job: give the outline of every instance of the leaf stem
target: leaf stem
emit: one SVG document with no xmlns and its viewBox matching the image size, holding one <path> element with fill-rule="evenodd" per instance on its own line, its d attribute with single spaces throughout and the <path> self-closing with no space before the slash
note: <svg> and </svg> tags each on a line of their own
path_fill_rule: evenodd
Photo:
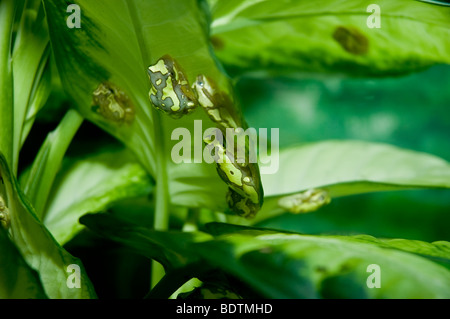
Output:
<svg viewBox="0 0 450 319">
<path fill-rule="evenodd" d="M 155 201 L 154 228 L 156 230 L 163 231 L 168 230 L 169 222 L 169 204 L 168 179 L 166 165 L 166 154 L 162 121 L 161 117 L 157 110 L 153 109 L 154 136 L 158 138 L 155 149 L 156 159 L 156 180 Z M 162 266 L 155 261 L 152 262 L 151 285 L 153 287 L 164 277 L 164 270 Z"/>
<path fill-rule="evenodd" d="M 155 200 L 154 229 L 157 230 L 163 231 L 168 229 L 169 219 L 168 204 L 169 206 L 168 184 L 166 168 L 166 161 L 164 137 L 165 135 L 162 128 L 162 121 L 159 113 L 154 109 L 152 109 L 152 113 L 154 134 L 156 142 L 155 146 L 156 162 L 156 177 Z M 150 57 L 149 51 L 147 48 L 145 38 L 140 25 L 138 24 L 139 18 L 138 12 L 134 1 L 129 0 L 126 2 L 132 20 L 136 36 L 139 43 L 143 64 L 144 66 Z M 164 270 L 161 264 L 153 260 L 151 270 L 151 287 L 154 287 L 164 276 Z"/>
<path fill-rule="evenodd" d="M 200 212 L 198 208 L 188 208 L 187 217 L 187 218 L 183 226 L 182 230 L 186 232 L 191 232 L 199 230 L 197 225 Z"/>
</svg>

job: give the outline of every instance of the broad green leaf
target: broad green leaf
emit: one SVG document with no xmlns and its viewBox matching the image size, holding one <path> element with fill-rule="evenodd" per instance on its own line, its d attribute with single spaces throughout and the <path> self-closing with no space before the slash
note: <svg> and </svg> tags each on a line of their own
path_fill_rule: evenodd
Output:
<svg viewBox="0 0 450 319">
<path fill-rule="evenodd" d="M 24 195 L 3 156 L 0 156 L 0 174 L 4 184 L 0 184 L 0 192 L 10 213 L 12 239 L 27 263 L 31 267 L 36 270 L 39 275 L 46 294 L 50 298 L 76 299 L 95 298 L 96 295 L 91 283 L 85 272 L 81 261 L 71 255 L 59 245 L 44 225 L 40 222 L 26 196 Z M 67 272 L 67 267 L 74 264 L 80 266 L 80 274 L 81 288 L 69 288 L 67 284 L 67 280 L 72 273 Z"/>
<path fill-rule="evenodd" d="M 450 21 L 450 8 L 417 1 L 405 0 L 397 1 L 381 0 L 374 3 L 380 10 L 380 28 L 370 28 L 374 10 L 369 1 L 352 1 L 329 0 L 318 3 L 314 1 L 240 0 L 222 1 L 210 0 L 213 18 L 212 27 L 213 42 L 217 56 L 230 69 L 237 71 L 262 70 L 292 71 L 292 69 L 317 72 L 341 72 L 360 75 L 376 75 L 399 74 L 414 71 L 438 63 L 450 63 L 449 49 Z"/>
<path fill-rule="evenodd" d="M 66 22 L 71 12 L 67 13 L 67 2 L 57 0 L 45 0 L 44 4 L 46 11 L 53 51 L 61 80 L 66 92 L 77 104 L 79 110 L 84 117 L 100 126 L 129 145 L 134 145 L 135 150 L 139 144 L 140 159 L 152 175 L 155 171 L 153 127 L 151 112 L 147 96 L 148 88 L 146 76 L 146 67 L 143 62 L 140 48 L 129 12 L 126 1 L 110 1 L 107 6 L 104 2 L 94 1 L 74 1 L 81 7 L 82 25 L 80 29 L 71 29 L 67 27 Z M 106 81 L 111 82 L 118 86 L 132 101 L 136 110 L 135 120 L 132 125 L 124 124 L 120 125 L 105 119 L 93 110 L 92 94 L 99 84 Z"/>
<path fill-rule="evenodd" d="M 167 53 L 179 62 L 191 84 L 199 73 L 214 79 L 220 88 L 231 94 L 231 88 L 229 80 L 222 72 L 212 53 L 207 35 L 207 27 L 204 7 L 196 0 L 176 0 L 164 1 L 154 0 L 74 1 L 80 6 L 82 14 L 82 25 L 80 29 L 69 29 L 64 24 L 69 14 L 65 12 L 66 2 L 61 0 L 44 0 L 53 50 L 65 91 L 75 100 L 78 109 L 84 116 L 122 141 L 132 150 L 149 173 L 162 185 L 162 181 L 168 181 L 168 193 L 172 204 L 199 207 L 204 205 L 213 209 L 220 210 L 225 206 L 225 195 L 226 189 L 215 171 L 214 165 L 205 163 L 193 164 L 177 164 L 175 168 L 170 157 L 172 147 L 177 142 L 171 141 L 171 134 L 175 128 L 192 127 L 194 120 L 203 120 L 203 128 L 212 127 L 212 123 L 201 109 L 179 120 L 175 120 L 166 115 L 155 112 L 149 101 L 148 94 L 150 87 L 146 69 Z M 92 94 L 99 84 L 106 81 L 114 83 L 132 99 L 135 111 L 134 120 L 130 123 L 115 123 L 100 116 L 92 107 Z M 211 179 L 213 186 L 204 182 Z M 219 201 L 214 196 L 220 195 Z M 173 172 L 181 173 L 176 176 Z"/>
<path fill-rule="evenodd" d="M 431 243 L 418 240 L 410 240 L 397 238 L 395 239 L 377 238 L 369 235 L 355 235 L 353 236 L 348 236 L 351 241 L 374 244 L 383 248 L 388 248 L 401 250 L 419 255 L 441 263 L 446 267 L 450 267 L 450 243 L 446 241 L 438 241 Z M 287 234 L 294 233 L 289 231 L 283 231 L 267 228 L 260 228 L 214 222 L 205 225 L 207 232 L 217 237 L 218 236 L 226 234 L 239 233 L 249 235 L 258 235 L 262 233 L 267 234 L 273 233 L 273 234 L 282 232 Z"/>
<path fill-rule="evenodd" d="M 152 188 L 152 184 L 147 173 L 129 152 L 125 150 L 106 151 L 86 158 L 71 158 L 66 161 L 56 179 L 53 188 L 44 216 L 44 223 L 58 242 L 63 245 L 84 227 L 77 222 L 81 216 L 89 212 L 98 212 L 106 209 L 119 200 L 147 195 Z"/>
<path fill-rule="evenodd" d="M 204 262 L 229 272 L 270 298 L 448 298 L 450 294 L 450 270 L 428 259 L 435 257 L 448 260 L 450 256 L 446 242 L 429 244 L 424 242 L 403 240 L 400 246 L 397 240 L 381 240 L 368 236 L 317 236 L 305 235 L 216 223 L 207 225 L 209 231 L 214 234 L 214 238 L 202 233 L 159 232 L 125 222 L 110 214 L 90 214 L 82 217 L 80 221 L 98 234 L 126 245 L 131 249 L 150 258 L 154 258 L 160 262 L 169 270 L 183 267 L 194 262 L 200 263 Z M 367 267 L 373 264 L 379 265 L 381 270 L 381 289 L 369 289 L 366 283 L 368 276 Z"/>
<path fill-rule="evenodd" d="M 446 241 L 439 241 L 431 243 L 426 242 L 417 240 L 395 239 L 378 239 L 372 236 L 362 235 L 358 235 L 356 236 L 351 236 L 351 240 L 357 240 L 362 242 L 373 243 L 377 245 L 384 248 L 391 248 L 400 250 L 416 254 L 430 259 L 442 264 L 448 268 L 450 268 L 450 243 Z"/>
<path fill-rule="evenodd" d="M 189 246 L 194 242 L 198 242 L 210 239 L 210 235 L 198 232 L 189 232 L 171 231 L 165 232 L 157 231 L 135 224 L 123 220 L 111 214 L 104 214 L 88 214 L 81 217 L 80 222 L 96 233 L 104 237 L 118 242 L 126 246 L 131 250 L 149 258 L 154 259 L 163 265 L 167 272 L 173 269 L 182 267 L 198 260 L 198 254 Z"/>
<path fill-rule="evenodd" d="M 263 175 L 262 179 L 267 199 L 261 213 L 254 219 L 246 223 L 253 223 L 284 213 L 284 209 L 279 207 L 278 200 L 283 196 L 301 192 L 313 188 L 326 190 L 331 198 L 371 192 L 426 188 L 450 188 L 450 164 L 441 158 L 429 154 L 407 150 L 384 144 L 358 141 L 323 141 L 285 149 L 279 153 L 279 170 L 274 174 Z"/>
<path fill-rule="evenodd" d="M 42 299 L 47 298 L 45 294 L 37 273 L 28 266 L 18 250 L 10 240 L 5 230 L 0 225 L 0 279 L 0 299 Z"/>
<path fill-rule="evenodd" d="M 212 264 L 219 266 L 248 283 L 269 298 L 450 298 L 450 270 L 429 260 L 407 252 L 388 248 L 390 245 L 385 243 L 377 244 L 375 240 L 366 241 L 360 237 L 344 236 L 316 236 L 273 232 L 243 227 L 239 232 L 232 226 L 231 233 L 219 235 L 214 240 L 195 244 L 197 252 Z M 380 271 L 381 288 L 368 288 L 367 281 L 372 272 L 367 270 L 369 265 L 378 264 Z M 416 241 L 409 248 L 409 252 L 423 252 Z M 450 257 L 449 252 L 445 251 L 446 258 Z M 424 246 L 430 245 L 423 242 Z"/>
<path fill-rule="evenodd" d="M 419 188 L 450 188 L 450 163 L 440 158 L 429 154 L 406 150 L 385 144 L 356 141 L 324 141 L 286 149 L 280 152 L 280 165 L 277 173 L 263 176 L 263 181 L 267 196 L 276 196 L 293 193 L 312 188 L 325 188 L 329 193 L 331 197 L 343 196 L 367 192 Z"/>
<path fill-rule="evenodd" d="M 280 212 L 276 213 L 278 197 L 266 199 L 267 210 L 273 204 L 271 212 L 278 216 L 270 218 L 270 212 L 263 209 L 260 222 L 258 214 L 251 224 L 260 227 L 266 227 L 292 231 L 309 234 L 368 234 L 380 238 L 402 238 L 433 242 L 443 240 L 450 241 L 450 235 L 448 231 L 448 226 L 450 222 L 450 217 L 448 213 L 450 205 L 450 189 L 421 189 L 417 190 L 394 191 L 370 193 L 343 197 L 333 198 L 330 204 L 312 213 L 306 214 L 295 214 Z"/>
</svg>

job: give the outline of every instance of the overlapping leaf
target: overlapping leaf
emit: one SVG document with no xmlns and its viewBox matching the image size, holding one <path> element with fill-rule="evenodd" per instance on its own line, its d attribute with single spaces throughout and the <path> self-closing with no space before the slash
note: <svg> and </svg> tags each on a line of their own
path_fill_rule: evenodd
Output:
<svg viewBox="0 0 450 319">
<path fill-rule="evenodd" d="M 154 114 L 148 98 L 149 82 L 146 68 L 167 53 L 177 60 L 192 83 L 198 74 L 204 74 L 211 78 L 226 90 L 230 90 L 228 79 L 221 71 L 211 53 L 207 32 L 205 14 L 196 1 L 137 1 L 115 0 L 107 3 L 82 0 L 74 2 L 80 6 L 82 15 L 82 25 L 80 29 L 70 29 L 64 24 L 69 15 L 64 10 L 65 0 L 45 0 L 45 5 L 55 57 L 64 87 L 77 104 L 79 110 L 84 116 L 124 142 L 136 155 L 142 164 L 155 179 L 160 170 L 156 169 L 157 153 L 163 157 L 164 165 L 169 165 L 168 172 L 170 196 L 172 204 L 200 207 L 204 205 L 217 210 L 225 208 L 225 195 L 226 189 L 215 171 L 214 165 L 206 164 L 180 164 L 173 167 L 170 157 L 171 148 L 177 141 L 171 141 L 172 130 L 181 127 L 192 127 L 194 120 L 202 119 L 204 128 L 214 126 L 203 111 L 199 110 L 179 120 L 174 120 L 162 114 L 157 120 L 163 131 L 155 132 Z M 134 120 L 131 124 L 117 124 L 102 117 L 92 110 L 92 94 L 99 84 L 106 81 L 114 83 L 132 99 L 135 111 Z M 215 197 L 203 194 L 206 190 Z M 203 181 L 212 181 L 213 186 Z"/>
<path fill-rule="evenodd" d="M 14 245 L 7 236 L 7 232 L 0 226 L 0 254 L 1 258 L 0 267 L 0 299 L 41 299 L 46 298 L 45 294 L 37 273 L 27 265 L 17 248 Z"/>
<path fill-rule="evenodd" d="M 73 237 L 83 227 L 77 222 L 81 216 L 89 212 L 98 212 L 103 210 L 122 199 L 147 195 L 152 188 L 152 184 L 146 172 L 130 153 L 125 150 L 103 152 L 83 159 L 73 159 L 66 162 L 57 178 L 45 213 L 44 223 L 59 243 L 63 244 Z"/>
<path fill-rule="evenodd" d="M 432 260 L 437 256 L 442 260 L 450 260 L 448 244 L 444 242 L 431 244 L 417 241 L 378 240 L 369 236 L 315 236 L 223 224 L 210 224 L 207 230 L 214 234 L 214 238 L 204 233 L 157 232 L 124 222 L 111 215 L 86 215 L 80 220 L 97 233 L 126 245 L 131 249 L 163 263 L 168 270 L 192 264 L 205 262 L 232 274 L 248 284 L 267 297 L 276 298 L 450 298 L 450 270 Z M 368 271 L 370 265 L 378 265 L 381 288 L 370 288 L 367 282 L 373 271 Z"/>
<path fill-rule="evenodd" d="M 95 298 L 96 295 L 91 283 L 84 270 L 81 261 L 71 255 L 59 245 L 51 234 L 36 216 L 32 207 L 18 185 L 3 155 L 0 158 L 0 173 L 4 184 L 1 189 L 3 197 L 10 213 L 12 240 L 19 250 L 28 265 L 38 272 L 46 294 L 50 298 L 71 298 L 75 299 L 90 298 Z M 80 276 L 81 288 L 70 288 L 66 285 L 69 274 L 66 267 L 73 264 L 79 265 L 81 271 Z"/>
<path fill-rule="evenodd" d="M 358 141 L 324 141 L 291 148 L 281 151 L 279 169 L 277 173 L 263 176 L 263 181 L 267 196 L 273 196 L 293 193 L 312 188 L 326 188 L 332 197 L 374 191 L 417 188 L 450 188 L 450 164 L 441 158 L 428 154 L 406 150 L 383 144 Z"/>
<path fill-rule="evenodd" d="M 323 141 L 285 149 L 279 153 L 279 170 L 274 174 L 268 174 L 262 176 L 265 193 L 268 198 L 263 209 L 255 220 L 247 222 L 253 223 L 285 212 L 278 206 L 278 200 L 283 196 L 297 193 L 314 188 L 326 190 L 331 198 L 369 192 L 431 188 L 450 188 L 450 164 L 441 158 L 429 154 L 402 149 L 385 144 L 356 141 Z"/>
<path fill-rule="evenodd" d="M 249 0 L 215 1 L 211 0 L 213 14 L 212 33 L 217 55 L 229 68 L 239 73 L 250 70 L 265 70 L 290 71 L 294 70 L 320 72 L 341 72 L 360 75 L 380 75 L 399 74 L 418 70 L 437 63 L 450 63 L 448 38 L 450 34 L 450 8 L 412 0 L 392 1 L 382 0 L 372 4 L 365 1 L 350 1 L 334 0 L 317 2 L 294 0 L 285 1 L 269 0 L 256 1 Z M 375 13 L 379 13 L 380 28 L 371 28 Z"/>
<path fill-rule="evenodd" d="M 379 241 L 369 236 L 314 236 L 289 233 L 278 233 L 273 230 L 257 229 L 213 224 L 216 234 L 218 225 L 220 234 L 214 240 L 196 244 L 197 250 L 202 257 L 215 265 L 219 265 L 236 276 L 247 282 L 267 296 L 273 298 L 448 298 L 450 294 L 450 271 L 444 267 L 416 254 L 435 255 L 438 249 L 438 255 L 448 260 L 450 256 L 448 249 L 439 250 L 439 246 L 448 246 L 448 243 L 432 244 L 403 240 L 401 246 L 392 241 Z M 368 265 L 378 265 L 380 272 L 380 288 L 370 288 L 367 282 L 373 270 L 368 271 Z"/>
<path fill-rule="evenodd" d="M 110 214 L 88 214 L 80 218 L 80 222 L 98 234 L 104 237 L 121 243 L 127 246 L 130 250 L 156 260 L 163 265 L 166 271 L 181 267 L 198 260 L 197 252 L 191 248 L 191 243 L 211 239 L 210 235 L 203 233 L 185 233 L 177 231 L 169 232 L 163 232 L 157 231 L 132 223 L 128 222 Z"/>
</svg>

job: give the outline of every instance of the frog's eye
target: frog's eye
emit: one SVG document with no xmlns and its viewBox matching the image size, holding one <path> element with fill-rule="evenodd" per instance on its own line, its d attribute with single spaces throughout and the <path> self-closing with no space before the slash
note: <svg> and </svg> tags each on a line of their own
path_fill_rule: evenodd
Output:
<svg viewBox="0 0 450 319">
<path fill-rule="evenodd" d="M 175 60 L 169 56 L 165 55 L 147 69 L 151 87 L 149 94 L 150 100 L 155 107 L 176 118 L 177 118 L 192 111 L 197 105 L 197 98 L 190 87 L 184 72 Z"/>
<path fill-rule="evenodd" d="M 119 124 L 126 123 L 130 124 L 134 120 L 135 110 L 131 100 L 124 91 L 123 91 L 116 85 L 110 82 L 104 82 L 99 85 L 93 93 L 93 105 L 92 110 L 100 115 L 107 120 Z"/>
<path fill-rule="evenodd" d="M 205 77 L 203 75 L 199 75 L 196 80 L 196 85 L 201 88 L 203 88 L 205 84 Z M 194 84 L 194 88 L 195 90 L 195 86 Z"/>
</svg>

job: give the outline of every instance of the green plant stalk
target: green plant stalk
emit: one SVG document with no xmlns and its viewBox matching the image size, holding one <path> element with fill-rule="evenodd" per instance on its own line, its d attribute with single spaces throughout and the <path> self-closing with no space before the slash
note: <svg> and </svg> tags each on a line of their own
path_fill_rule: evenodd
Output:
<svg viewBox="0 0 450 319">
<path fill-rule="evenodd" d="M 156 174 L 155 207 L 154 220 L 154 229 L 156 230 L 163 231 L 168 230 L 169 222 L 169 204 L 168 179 L 166 165 L 166 157 L 163 128 L 162 127 L 160 115 L 157 110 L 153 109 L 154 127 L 155 136 L 160 138 L 156 145 L 156 163 L 157 167 Z M 152 261 L 151 282 L 151 286 L 154 287 L 163 277 L 165 272 L 162 266 L 155 261 Z"/>
<path fill-rule="evenodd" d="M 155 201 L 154 229 L 162 231 L 168 230 L 169 218 L 169 213 L 168 208 L 169 204 L 168 183 L 164 137 L 165 135 L 162 126 L 162 122 L 159 112 L 152 108 L 154 136 L 159 137 L 156 143 L 155 149 L 156 159 L 156 178 Z M 161 264 L 153 260 L 151 268 L 151 288 L 155 287 L 158 282 L 164 277 L 165 271 Z M 134 28 L 141 47 L 142 60 L 144 64 L 150 56 L 149 51 L 145 44 L 144 35 L 139 25 L 135 24 Z M 127 5 L 131 16 L 134 17 L 133 22 L 138 22 L 138 18 L 137 9 L 133 1 L 128 0 Z"/>
<path fill-rule="evenodd" d="M 200 212 L 198 208 L 189 208 L 187 213 L 187 217 L 182 229 L 182 230 L 186 232 L 190 232 L 197 231 L 198 229 L 198 225 L 197 225 Z"/>
<path fill-rule="evenodd" d="M 14 18 L 16 0 L 2 0 L 0 3 L 0 82 L 0 152 L 3 153 L 8 163 L 12 165 L 13 157 L 13 124 L 14 120 L 13 115 L 13 106 L 14 102 L 13 97 L 13 81 L 12 72 L 11 49 L 11 41 L 12 29 Z"/>
<path fill-rule="evenodd" d="M 32 165 L 29 177 L 24 188 L 25 193 L 33 204 L 39 218 L 43 221 L 45 206 L 55 178 L 60 166 L 65 153 L 75 135 L 82 123 L 84 119 L 76 110 L 69 110 L 54 131 L 49 133 L 46 139 L 41 147 L 35 160 Z"/>
</svg>

